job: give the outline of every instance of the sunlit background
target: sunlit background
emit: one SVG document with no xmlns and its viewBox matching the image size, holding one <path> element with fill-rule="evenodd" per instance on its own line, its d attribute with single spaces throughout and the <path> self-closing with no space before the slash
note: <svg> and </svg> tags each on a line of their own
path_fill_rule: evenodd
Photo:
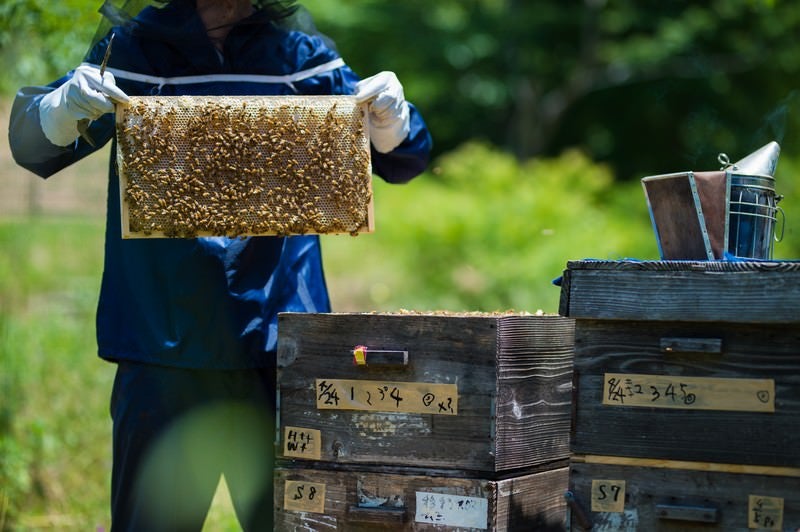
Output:
<svg viewBox="0 0 800 532">
<path fill-rule="evenodd" d="M 655 260 L 659 255 L 640 179 L 646 176 L 688 170 L 718 170 L 720 152 L 737 161 L 773 140 L 782 146 L 774 183 L 785 217 L 782 241 L 775 244 L 775 259 L 800 258 L 800 208 L 797 91 L 800 79 L 800 4 L 777 0 L 716 0 L 708 2 L 508 0 L 306 0 L 318 30 L 334 40 L 346 61 L 362 76 L 393 69 L 404 84 L 406 97 L 420 109 L 434 136 L 435 157 L 427 173 L 402 187 L 374 180 L 376 232 L 368 235 L 322 237 L 327 277 L 335 311 L 439 310 L 557 312 L 560 290 L 553 283 L 569 261 L 587 258 Z M 45 181 L 15 166 L 4 139 L 0 148 L 0 530 L 92 530 L 109 526 L 110 426 L 108 403 L 113 367 L 95 357 L 94 316 L 102 264 L 108 147 Z M 99 0 L 7 0 L 0 4 L 0 104 L 4 127 L 16 88 L 50 82 L 80 62 L 99 23 Z M 206 526 L 211 530 L 238 530 L 222 491 Z"/>
</svg>

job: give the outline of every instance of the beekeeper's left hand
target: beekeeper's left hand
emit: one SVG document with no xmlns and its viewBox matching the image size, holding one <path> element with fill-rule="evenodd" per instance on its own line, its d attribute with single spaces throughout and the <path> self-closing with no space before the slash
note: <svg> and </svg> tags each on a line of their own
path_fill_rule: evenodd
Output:
<svg viewBox="0 0 800 532">
<path fill-rule="evenodd" d="M 126 102 L 130 99 L 116 84 L 113 75 L 107 71 L 101 75 L 100 70 L 92 65 L 81 65 L 75 69 L 71 77 L 62 85 L 42 97 L 39 106 L 40 124 L 45 135 L 54 145 L 65 146 L 70 144 L 79 136 L 78 125 L 79 120 L 94 120 L 106 113 L 114 112 L 114 102 Z"/>
<path fill-rule="evenodd" d="M 359 102 L 368 102 L 368 118 L 370 138 L 373 145 L 378 152 L 387 153 L 391 151 L 401 144 L 408 135 L 410 129 L 409 118 L 409 109 L 404 97 L 403 87 L 395 74 L 389 71 L 385 71 L 365 79 L 358 83 L 354 94 Z"/>
</svg>

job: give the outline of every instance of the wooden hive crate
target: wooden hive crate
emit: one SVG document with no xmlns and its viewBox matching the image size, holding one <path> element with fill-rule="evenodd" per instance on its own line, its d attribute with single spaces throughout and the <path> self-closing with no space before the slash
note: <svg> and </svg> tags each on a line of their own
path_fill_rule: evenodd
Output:
<svg viewBox="0 0 800 532">
<path fill-rule="evenodd" d="M 320 314 L 286 313 L 279 315 L 278 366 L 279 436 L 278 459 L 307 460 L 344 465 L 369 464 L 438 468 L 480 473 L 485 477 L 568 459 L 574 321 L 556 315 L 412 313 L 382 314 Z"/>
<path fill-rule="evenodd" d="M 571 448 L 574 455 L 631 457 L 800 468 L 800 262 L 578 261 L 569 263 L 562 282 L 561 314 L 575 319 L 574 409 Z"/>
<path fill-rule="evenodd" d="M 562 467 L 540 471 L 505 479 L 491 480 L 446 476 L 434 471 L 424 471 L 415 473 L 368 470 L 331 470 L 316 468 L 312 469 L 294 468 L 277 468 L 275 475 L 275 530 L 284 531 L 312 530 L 316 531 L 341 530 L 352 532 L 370 532 L 375 530 L 472 532 L 483 531 L 498 532 L 563 531 L 566 515 L 564 493 L 567 487 L 568 467 Z"/>
<path fill-rule="evenodd" d="M 117 108 L 117 166 L 119 178 L 123 238 L 275 235 L 371 232 L 374 228 L 371 177 L 370 143 L 364 106 L 351 96 L 140 96 Z"/>
<path fill-rule="evenodd" d="M 575 460 L 571 463 L 568 518 L 571 530 L 599 532 L 632 532 L 636 531 L 679 532 L 704 531 L 737 532 L 777 530 L 793 532 L 800 529 L 800 469 L 754 466 L 731 466 L 719 464 L 648 459 L 609 459 L 593 461 Z"/>
</svg>

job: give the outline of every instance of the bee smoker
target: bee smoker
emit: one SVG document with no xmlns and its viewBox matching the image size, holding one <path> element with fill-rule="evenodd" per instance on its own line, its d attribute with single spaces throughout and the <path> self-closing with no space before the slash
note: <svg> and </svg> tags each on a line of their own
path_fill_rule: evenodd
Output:
<svg viewBox="0 0 800 532">
<path fill-rule="evenodd" d="M 719 155 L 720 170 L 699 172 L 689 171 L 643 177 L 642 182 L 661 258 L 666 260 L 772 259 L 774 241 L 782 239 L 786 215 L 777 204 L 783 196 L 776 196 L 774 174 L 780 149 L 776 142 L 772 142 L 732 165 L 724 153 Z M 779 212 L 783 217 L 779 237 L 774 236 Z"/>
<path fill-rule="evenodd" d="M 776 195 L 774 174 L 780 150 L 779 144 L 772 142 L 738 162 L 730 164 L 727 155 L 720 153 L 718 160 L 727 174 L 730 188 L 728 224 L 728 239 L 727 250 L 729 255 L 740 258 L 772 259 L 774 242 L 782 240 L 785 223 L 785 212 L 777 205 L 783 196 Z M 775 231 L 779 211 L 782 218 L 780 236 L 776 238 Z"/>
</svg>

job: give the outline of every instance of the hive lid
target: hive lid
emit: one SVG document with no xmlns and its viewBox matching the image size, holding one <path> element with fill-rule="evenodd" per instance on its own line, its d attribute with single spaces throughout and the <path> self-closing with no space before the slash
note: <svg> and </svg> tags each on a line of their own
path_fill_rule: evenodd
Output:
<svg viewBox="0 0 800 532">
<path fill-rule="evenodd" d="M 561 282 L 560 315 L 578 319 L 606 319 L 640 321 L 709 322 L 795 324 L 800 323 L 800 261 L 690 261 L 686 260 L 646 261 L 629 260 L 615 261 L 582 260 L 568 262 Z"/>
</svg>

